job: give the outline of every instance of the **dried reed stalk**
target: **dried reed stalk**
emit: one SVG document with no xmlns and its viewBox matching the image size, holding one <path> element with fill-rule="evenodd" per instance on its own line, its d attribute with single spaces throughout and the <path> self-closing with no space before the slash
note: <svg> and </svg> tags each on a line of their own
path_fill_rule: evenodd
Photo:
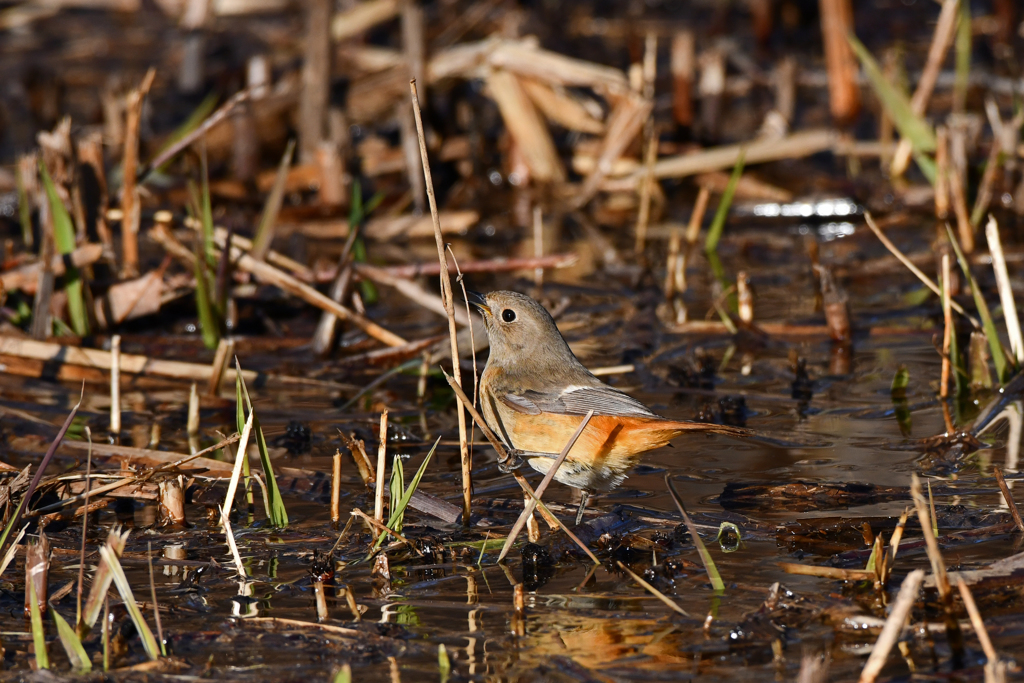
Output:
<svg viewBox="0 0 1024 683">
<path fill-rule="evenodd" d="M 331 518 L 333 523 L 337 524 L 340 520 L 340 508 L 341 478 L 342 468 L 341 463 L 342 457 L 339 450 L 335 452 L 332 463 L 331 509 Z"/>
<path fill-rule="evenodd" d="M 919 117 L 924 115 L 942 65 L 953 39 L 958 11 L 959 0 L 943 0 L 942 6 L 929 49 L 927 61 L 910 102 L 911 111 Z M 908 166 L 912 151 L 911 141 L 907 138 L 901 138 L 892 160 L 890 173 L 894 176 L 902 176 Z"/>
<path fill-rule="evenodd" d="M 111 337 L 110 364 L 110 432 L 114 435 L 120 434 L 121 430 L 120 382 L 120 349 L 121 335 L 114 335 Z"/>
<path fill-rule="evenodd" d="M 621 99 L 610 114 L 606 134 L 602 140 L 594 171 L 587 176 L 573 202 L 573 206 L 580 207 L 586 204 L 600 188 L 602 182 L 610 173 L 614 164 L 636 137 L 653 108 L 651 101 L 631 93 Z M 638 187 L 648 174 L 645 168 L 637 175 L 634 187 Z"/>
<path fill-rule="evenodd" d="M 972 626 L 986 656 L 987 662 L 985 669 L 985 683 L 994 683 L 999 679 L 995 671 L 1001 662 L 989 636 L 972 594 L 969 588 L 962 578 L 958 578 L 957 582 L 959 591 L 970 619 Z M 1005 681 L 1005 664 L 1003 664 L 1001 680 Z M 990 668 L 994 669 L 990 675 Z"/>
<path fill-rule="evenodd" d="M 543 120 L 515 74 L 501 69 L 496 69 L 487 75 L 487 82 L 490 95 L 496 102 L 511 136 L 517 144 L 533 176 L 540 182 L 561 182 L 565 180 L 565 172 L 549 131 Z"/>
<path fill-rule="evenodd" d="M 219 395 L 220 387 L 222 383 L 229 360 L 233 355 L 235 343 L 233 339 L 222 338 L 218 344 L 212 364 L 207 387 L 206 395 L 211 396 L 215 396 Z"/>
<path fill-rule="evenodd" d="M 955 657 L 962 658 L 963 652 L 963 637 L 958 622 L 953 613 L 953 602 L 951 589 L 945 565 L 932 524 L 928 504 L 922 493 L 920 481 L 916 474 L 912 474 L 911 487 L 911 493 L 924 538 L 928 557 L 931 565 L 936 587 L 944 608 L 946 632 L 950 647 Z"/>
<path fill-rule="evenodd" d="M 552 87 L 548 83 L 530 78 L 519 78 L 520 84 L 533 103 L 548 120 L 567 129 L 597 135 L 604 134 L 605 124 L 593 115 L 584 105 L 559 86 Z"/>
<path fill-rule="evenodd" d="M 141 119 L 143 102 L 153 83 L 156 73 L 155 68 L 150 68 L 138 88 L 131 91 L 127 97 L 125 133 L 125 146 L 122 162 L 123 177 L 121 194 L 122 224 L 122 277 L 134 277 L 138 275 L 138 233 L 140 225 L 141 208 L 137 185 L 137 175 L 139 160 L 139 130 Z"/>
<path fill-rule="evenodd" d="M 357 326 L 370 336 L 389 346 L 400 346 L 408 343 L 404 339 L 359 314 L 352 311 L 296 278 L 269 264 L 251 257 L 236 246 L 233 237 L 231 253 L 232 260 L 237 268 L 250 273 L 263 282 L 274 285 L 288 293 L 296 296 L 315 306 Z"/>
<path fill-rule="evenodd" d="M 948 172 L 949 189 L 956 218 L 959 240 L 963 250 L 968 254 L 973 253 L 975 246 L 974 232 L 967 209 L 965 189 L 963 183 L 963 176 L 955 169 L 951 168 Z"/>
<path fill-rule="evenodd" d="M 250 90 L 244 90 L 237 93 L 209 116 L 204 122 L 160 152 L 157 156 L 147 163 L 139 173 L 139 177 L 145 180 L 149 172 L 158 168 L 172 159 L 183 150 L 190 146 L 196 141 L 202 138 L 213 128 L 223 121 L 240 105 L 250 99 L 252 94 Z"/>
<path fill-rule="evenodd" d="M 688 245 L 693 246 L 697 242 L 710 197 L 710 190 L 706 185 L 702 185 L 700 189 L 692 212 L 688 224 L 685 237 Z"/>
<path fill-rule="evenodd" d="M 936 218 L 940 220 L 946 220 L 949 211 L 950 197 L 950 189 L 948 143 L 948 127 L 939 125 L 936 129 L 936 156 L 935 209 Z"/>
<path fill-rule="evenodd" d="M 913 571 L 905 578 L 895 601 L 886 620 L 882 630 L 860 675 L 859 683 L 873 683 L 887 660 L 889 653 L 901 634 L 911 610 L 916 600 L 922 582 L 924 578 L 924 570 L 918 569 Z"/>
<path fill-rule="evenodd" d="M 1019 366 L 1024 362 L 1024 340 L 1018 318 L 1015 302 L 1000 238 L 998 225 L 994 217 L 990 215 L 985 230 L 987 241 L 992 258 L 992 263 L 1003 312 L 1011 349 Z"/>
<path fill-rule="evenodd" d="M 417 131 L 419 139 L 424 176 L 434 229 L 435 240 L 440 268 L 440 281 L 443 301 L 448 318 L 452 365 L 455 383 L 461 388 L 462 384 L 454 303 L 444 244 L 442 236 L 430 170 L 426 144 L 415 81 L 410 81 L 410 90 Z M 456 408 L 458 418 L 463 498 L 463 524 L 467 527 L 470 523 L 472 482 L 471 466 L 467 441 L 466 422 L 463 410 L 463 399 L 459 397 Z"/>
<path fill-rule="evenodd" d="M 688 29 L 674 33 L 671 46 L 670 68 L 673 81 L 673 114 L 675 122 L 681 126 L 691 126 L 693 121 L 692 91 L 695 62 L 694 33 Z"/>
<path fill-rule="evenodd" d="M 742 150 L 746 150 L 745 165 L 761 163 L 783 159 L 795 159 L 833 149 L 837 142 L 837 135 L 831 130 L 813 130 L 795 133 L 779 140 L 756 140 L 743 144 L 719 146 L 696 152 L 663 158 L 654 165 L 655 178 L 679 178 L 734 167 Z M 635 188 L 645 173 L 641 169 L 631 175 L 630 180 Z"/>
<path fill-rule="evenodd" d="M 950 258 L 948 253 L 943 253 L 941 262 L 942 274 L 942 304 L 944 319 L 944 327 L 942 347 L 942 355 L 940 385 L 940 397 L 944 398 L 948 397 L 951 364 L 950 357 L 950 351 L 953 328 L 950 285 L 951 272 L 950 265 Z"/>
<path fill-rule="evenodd" d="M 330 36 L 333 41 L 340 42 L 346 39 L 358 36 L 367 30 L 398 15 L 403 3 L 398 0 L 370 0 L 352 5 L 347 9 L 334 15 L 330 21 Z"/>
<path fill-rule="evenodd" d="M 831 114 L 837 121 L 844 124 L 852 122 L 860 108 L 860 93 L 856 78 L 858 69 L 856 58 L 847 38 L 854 30 L 853 13 L 850 0 L 819 0 L 819 5 L 828 79 Z"/>
<path fill-rule="evenodd" d="M 388 409 L 382 411 L 380 418 L 378 452 L 376 472 L 376 483 L 374 501 L 374 519 L 378 522 L 383 522 L 383 508 L 385 481 L 386 463 L 387 430 L 388 424 Z"/>
<path fill-rule="evenodd" d="M 305 50 L 302 72 L 302 85 L 299 102 L 298 123 L 299 156 L 301 163 L 309 164 L 315 163 L 318 148 L 326 136 L 327 110 L 330 87 L 331 53 L 330 46 L 330 22 L 333 3 L 329 0 L 309 0 L 306 4 L 306 19 L 304 41 Z"/>
<path fill-rule="evenodd" d="M 865 220 L 868 226 L 885 247 L 927 287 L 935 294 L 941 298 L 942 292 L 938 285 L 922 271 L 888 239 L 875 222 L 870 213 L 865 212 Z M 981 325 L 978 320 L 966 312 L 958 302 L 951 300 L 951 307 L 970 321 L 973 327 L 980 329 Z"/>
</svg>

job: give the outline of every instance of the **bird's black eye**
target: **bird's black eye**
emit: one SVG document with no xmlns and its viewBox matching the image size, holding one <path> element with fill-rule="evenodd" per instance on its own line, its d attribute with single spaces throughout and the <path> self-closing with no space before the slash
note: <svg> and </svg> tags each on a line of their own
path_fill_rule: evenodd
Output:
<svg viewBox="0 0 1024 683">
<path fill-rule="evenodd" d="M 511 309 L 504 309 L 501 315 L 504 322 L 510 323 L 516 320 L 516 313 Z"/>
</svg>

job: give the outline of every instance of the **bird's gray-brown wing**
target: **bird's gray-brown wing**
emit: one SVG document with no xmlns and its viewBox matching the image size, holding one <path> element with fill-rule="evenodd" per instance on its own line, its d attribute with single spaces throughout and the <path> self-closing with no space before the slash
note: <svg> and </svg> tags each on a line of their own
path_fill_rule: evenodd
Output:
<svg viewBox="0 0 1024 683">
<path fill-rule="evenodd" d="M 557 392 L 544 392 L 533 390 L 526 390 L 516 394 L 508 393 L 501 395 L 502 402 L 510 408 L 518 412 L 537 415 L 543 412 L 559 414 L 584 415 L 592 409 L 595 415 L 605 415 L 639 417 L 658 417 L 643 404 L 630 396 L 607 385 L 572 386 Z"/>
</svg>

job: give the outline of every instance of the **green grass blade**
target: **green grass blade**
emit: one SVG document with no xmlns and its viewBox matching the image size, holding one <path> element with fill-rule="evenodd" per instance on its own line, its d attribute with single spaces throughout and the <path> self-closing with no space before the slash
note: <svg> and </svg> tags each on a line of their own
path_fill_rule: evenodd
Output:
<svg viewBox="0 0 1024 683">
<path fill-rule="evenodd" d="M 1007 357 L 1000 341 L 999 336 L 989 309 L 982 295 L 963 252 L 951 228 L 947 222 L 946 227 L 947 235 L 954 250 L 961 269 L 968 281 L 988 342 L 1000 385 L 1008 379 L 1009 373 Z"/>
<path fill-rule="evenodd" d="M 266 442 L 258 418 L 254 414 L 252 404 L 243 378 L 240 382 L 241 394 L 245 401 L 246 406 L 253 420 L 253 431 L 256 436 L 256 441 L 262 468 L 266 479 L 268 507 L 266 511 L 268 518 L 275 527 L 283 528 L 288 526 L 289 520 L 286 508 L 277 483 Z M 236 376 L 241 378 L 241 369 L 236 357 Z M 236 382 L 236 393 L 239 384 Z"/>
<path fill-rule="evenodd" d="M 350 664 L 345 663 L 333 678 L 333 683 L 352 683 L 351 668 Z"/>
<path fill-rule="evenodd" d="M 201 251 L 198 248 L 195 262 L 196 298 L 197 310 L 204 346 L 212 350 L 218 347 L 221 335 L 220 323 L 215 311 L 211 297 L 211 288 L 209 278 L 209 267 Z"/>
<path fill-rule="evenodd" d="M 91 661 L 74 629 L 70 625 L 59 613 L 56 609 L 51 609 L 51 614 L 57 627 L 58 636 L 72 666 L 83 672 L 89 672 L 92 667 Z"/>
<path fill-rule="evenodd" d="M 391 511 L 388 522 L 386 526 L 390 529 L 395 530 L 396 521 L 402 518 L 407 507 L 422 478 L 431 459 L 440 441 L 440 437 L 438 437 L 419 468 L 416 474 L 404 492 L 396 508 Z M 375 551 L 381 544 L 388 535 L 382 531 L 379 537 L 373 548 Z"/>
<path fill-rule="evenodd" d="M 446 683 L 451 673 L 451 665 L 449 656 L 446 649 L 445 645 L 442 643 L 438 645 L 438 662 L 440 678 L 441 683 Z"/>
<path fill-rule="evenodd" d="M 934 131 L 924 118 L 913 113 L 908 96 L 896 88 L 887 80 L 876 61 L 867 49 L 852 33 L 847 39 L 861 62 L 865 72 L 877 96 L 902 136 L 910 141 L 914 149 L 919 152 L 933 152 L 936 148 L 936 140 Z"/>
<path fill-rule="evenodd" d="M 744 168 L 746 151 L 744 147 L 740 152 L 727 185 L 724 191 L 712 222 L 709 228 L 705 243 L 705 252 L 711 253 L 716 251 L 733 198 Z"/>
<path fill-rule="evenodd" d="M 270 508 L 267 513 L 271 522 L 275 527 L 284 528 L 288 526 L 289 522 L 288 514 L 276 480 L 267 445 L 258 418 L 253 415 L 253 426 L 257 439 L 257 445 L 262 468 L 267 480 L 268 495 Z"/>
<path fill-rule="evenodd" d="M 725 587 L 717 568 L 711 556 L 697 532 L 696 528 L 685 509 L 682 499 L 676 490 L 669 474 L 665 474 L 665 480 L 669 491 L 681 514 L 707 572 L 714 591 L 718 593 L 724 592 Z"/>
<path fill-rule="evenodd" d="M 403 493 L 405 489 L 404 478 L 404 471 L 402 459 L 399 454 L 394 454 L 393 461 L 392 473 L 389 485 L 390 502 L 389 509 L 396 510 L 400 502 Z M 397 517 L 395 527 L 392 529 L 400 534 L 401 532 L 404 515 Z"/>
<path fill-rule="evenodd" d="M 202 178 L 200 206 L 202 231 L 204 242 L 205 259 L 212 266 L 216 263 L 214 237 L 214 228 L 212 216 L 212 208 L 209 185 L 209 177 L 206 150 L 204 145 L 201 156 L 201 170 Z"/>
<path fill-rule="evenodd" d="M 912 155 L 915 162 L 930 184 L 934 186 L 937 178 L 937 167 L 936 163 L 931 157 L 924 153 L 913 150 Z"/>
<path fill-rule="evenodd" d="M 101 546 L 99 551 L 101 556 L 112 570 L 112 578 L 142 641 L 145 650 L 150 659 L 156 661 L 160 656 L 160 649 L 155 637 L 150 629 L 137 605 L 127 579 L 121 566 L 118 557 L 106 546 Z"/>
<path fill-rule="evenodd" d="M 890 389 L 892 399 L 902 399 L 906 397 L 906 390 L 909 384 L 910 375 L 906 365 L 901 364 L 894 375 Z"/>
<path fill-rule="evenodd" d="M 295 148 L 295 140 L 291 139 L 288 143 L 284 154 L 280 162 L 273 186 L 264 206 L 250 253 L 254 258 L 263 259 L 270 247 L 273 237 L 275 224 L 283 202 L 288 174 Z"/>
<path fill-rule="evenodd" d="M 37 594 L 35 588 L 34 581 L 30 578 L 27 582 L 29 591 L 31 628 L 35 653 L 35 660 L 38 669 L 49 669 L 49 663 L 46 645 L 45 634 L 42 621 L 41 612 L 39 608 Z"/>
<path fill-rule="evenodd" d="M 60 197 L 44 163 L 40 161 L 39 167 L 49 205 L 54 228 L 54 242 L 59 253 L 66 256 L 72 253 L 76 247 L 75 230 L 69 212 Z M 84 294 L 83 281 L 77 268 L 68 263 L 64 278 L 69 316 L 72 328 L 79 337 L 89 335 L 89 319 Z"/>
</svg>

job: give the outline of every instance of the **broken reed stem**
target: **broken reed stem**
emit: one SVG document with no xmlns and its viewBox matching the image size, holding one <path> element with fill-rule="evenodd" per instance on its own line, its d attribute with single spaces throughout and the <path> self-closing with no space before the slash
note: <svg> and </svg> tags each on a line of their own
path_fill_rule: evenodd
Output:
<svg viewBox="0 0 1024 683">
<path fill-rule="evenodd" d="M 861 673 L 858 683 L 873 683 L 884 665 L 893 646 L 899 638 L 916 599 L 924 578 L 924 570 L 918 569 L 913 571 L 904 579 L 899 592 L 881 632 Z"/>
<path fill-rule="evenodd" d="M 960 576 L 957 581 L 959 591 L 970 619 L 973 628 L 990 666 L 996 665 L 999 661 L 998 655 L 990 639 L 985 626 L 970 589 Z M 989 680 L 988 674 L 984 679 Z"/>
<path fill-rule="evenodd" d="M 875 222 L 869 212 L 865 212 L 864 217 L 868 226 L 885 247 L 927 287 L 935 294 L 941 298 L 942 292 L 938 285 L 915 265 L 888 239 Z M 981 325 L 978 320 L 966 312 L 958 302 L 951 300 L 950 304 L 953 309 L 969 320 L 974 328 L 980 329 Z"/>
<path fill-rule="evenodd" d="M 941 262 L 942 270 L 942 304 L 944 319 L 944 326 L 942 351 L 940 389 L 940 396 L 944 399 L 948 397 L 951 364 L 950 357 L 950 350 L 952 335 L 952 320 L 950 284 L 951 273 L 950 268 L 950 258 L 948 253 L 943 253 Z"/>
<path fill-rule="evenodd" d="M 686 240 L 689 245 L 693 245 L 697 242 L 704 217 L 709 202 L 710 194 L 710 188 L 706 185 L 701 185 L 686 231 Z"/>
<path fill-rule="evenodd" d="M 645 174 L 640 185 L 640 202 L 636 228 L 635 253 L 642 254 L 645 248 L 648 227 L 649 227 L 653 186 L 655 181 L 653 169 L 657 159 L 658 141 L 652 113 L 652 120 L 648 122 L 649 131 L 645 137 L 646 143 L 644 162 Z"/>
<path fill-rule="evenodd" d="M 340 523 L 340 496 L 341 474 L 341 465 L 342 457 L 339 449 L 333 457 L 332 470 L 331 505 L 331 518 L 333 523 Z"/>
<path fill-rule="evenodd" d="M 388 417 L 388 410 L 384 409 L 381 414 L 380 420 L 378 454 L 376 472 L 376 484 L 374 502 L 374 519 L 379 522 L 383 522 L 384 479 L 386 464 L 386 449 Z"/>
<path fill-rule="evenodd" d="M 540 484 L 532 495 L 533 500 L 526 506 L 509 533 L 497 561 L 501 562 L 508 553 L 529 517 L 533 514 L 541 497 L 562 464 L 593 416 L 595 410 L 591 409 L 584 417 L 579 425 L 554 462 L 549 468 Z"/>
<path fill-rule="evenodd" d="M 540 205 L 533 206 L 533 228 L 534 250 L 534 257 L 539 260 L 543 258 L 544 252 L 544 235 L 542 211 Z M 534 283 L 539 291 L 543 286 L 544 270 L 541 266 L 534 269 Z"/>
<path fill-rule="evenodd" d="M 137 176 L 139 157 L 139 131 L 141 120 L 143 102 L 155 79 L 156 69 L 151 67 L 148 71 L 139 87 L 128 94 L 126 103 L 125 146 L 122 162 L 123 175 L 121 200 L 122 218 L 122 278 L 135 277 L 138 273 L 138 234 L 140 223 L 140 199 L 138 195 Z"/>
<path fill-rule="evenodd" d="M 198 393 L 197 384 L 193 382 L 190 389 L 187 417 L 187 435 L 190 441 L 190 448 L 192 448 L 191 442 L 198 439 L 200 426 L 200 401 Z"/>
<path fill-rule="evenodd" d="M 234 355 L 234 340 L 227 338 L 221 338 L 218 344 L 212 364 L 212 368 L 206 392 L 208 396 L 218 396 L 220 388 L 228 361 L 228 359 Z"/>
<path fill-rule="evenodd" d="M 985 229 L 987 241 L 992 258 L 992 263 L 1004 316 L 1011 348 L 1018 364 L 1024 363 L 1024 342 L 1006 264 L 1000 238 L 998 225 L 994 217 L 990 215 Z"/>
<path fill-rule="evenodd" d="M 1003 474 L 999 467 L 994 467 L 994 473 L 1001 492 L 1017 527 L 1022 532 L 1024 532 L 1024 521 L 1021 516 L 1011 491 L 1006 482 Z"/>
<path fill-rule="evenodd" d="M 121 336 L 116 334 L 111 337 L 111 362 L 110 385 L 110 433 L 116 436 L 120 434 L 121 430 L 120 385 L 120 348 Z"/>
<path fill-rule="evenodd" d="M 819 4 L 827 70 L 831 114 L 840 124 L 851 122 L 860 109 L 860 89 L 856 79 L 858 67 L 856 58 L 847 38 L 855 30 L 851 0 L 820 0 Z"/>
<path fill-rule="evenodd" d="M 946 632 L 954 658 L 961 659 L 963 654 L 963 638 L 958 622 L 953 613 L 952 594 L 944 562 L 932 524 L 927 502 L 922 493 L 920 481 L 916 474 L 912 474 L 911 487 L 911 492 L 920 525 L 922 530 L 928 556 L 935 579 L 935 584 L 944 608 Z"/>
<path fill-rule="evenodd" d="M 444 306 L 447 314 L 451 349 L 451 358 L 455 382 L 461 387 L 462 383 L 453 297 L 444 244 L 439 221 L 437 205 L 432 180 L 415 78 L 410 83 L 410 91 L 428 200 L 432 219 L 440 269 L 440 281 Z M 470 522 L 472 479 L 467 440 L 466 422 L 463 399 L 458 397 L 456 409 L 458 421 L 463 493 L 463 525 L 468 526 Z"/>
</svg>

